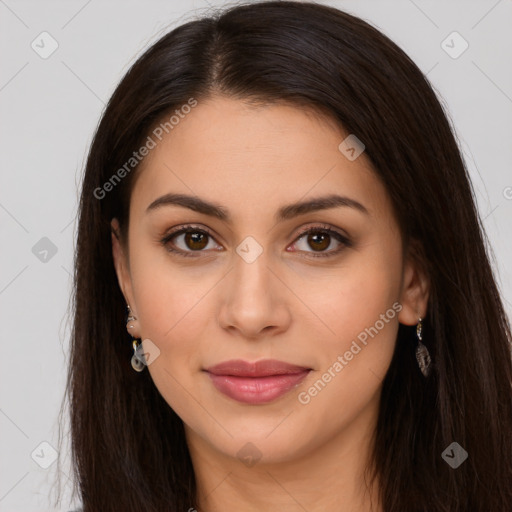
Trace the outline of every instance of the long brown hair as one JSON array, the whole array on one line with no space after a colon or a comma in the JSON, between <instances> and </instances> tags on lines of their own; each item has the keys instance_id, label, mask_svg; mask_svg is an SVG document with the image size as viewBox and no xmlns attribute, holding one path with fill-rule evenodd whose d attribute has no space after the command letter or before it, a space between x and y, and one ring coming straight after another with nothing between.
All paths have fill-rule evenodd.
<instances>
[{"instance_id":1,"label":"long brown hair","mask_svg":"<svg viewBox=\"0 0 512 512\"><path fill-rule=\"evenodd\" d=\"M427 78L401 49L367 22L331 7L305 2L273 1L239 5L176 28L160 39L136 61L114 92L101 119L88 155L81 195L75 265L74 318L67 390L70 404L72 463L84 512L149 512L182 511L197 507L195 479L182 422L161 396L147 371L139 374L131 369L132 343L125 327L126 305L114 272L110 220L117 216L125 241L130 197L137 171L136 167L99 199L97 192L146 140L151 128L164 116L195 98L198 102L214 93L262 103L281 102L313 107L331 117L366 144L365 152L393 202L405 245L414 248L432 283L423 337L433 359L433 371L426 380L417 369L413 329L400 324L393 360L384 380L373 456L384 512L512 511L512 387L511 330L489 262L491 254L476 207L468 174L446 116ZM454 470L440 455L454 441L467 451L468 459Z\"/></svg>"}]
</instances>

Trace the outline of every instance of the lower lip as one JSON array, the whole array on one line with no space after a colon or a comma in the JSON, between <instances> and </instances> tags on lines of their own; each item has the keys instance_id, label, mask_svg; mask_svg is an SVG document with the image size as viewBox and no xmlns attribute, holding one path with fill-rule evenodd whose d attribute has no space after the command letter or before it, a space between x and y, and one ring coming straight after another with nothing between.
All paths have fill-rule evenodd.
<instances>
[{"instance_id":1,"label":"lower lip","mask_svg":"<svg viewBox=\"0 0 512 512\"><path fill-rule=\"evenodd\" d=\"M291 389L299 384L308 374L310 370L306 370L300 373L283 375L277 375L262 377L239 377L227 375L216 375L208 373L215 387L224 394L233 399L243 403L257 404L270 402L282 396Z\"/></svg>"}]
</instances>

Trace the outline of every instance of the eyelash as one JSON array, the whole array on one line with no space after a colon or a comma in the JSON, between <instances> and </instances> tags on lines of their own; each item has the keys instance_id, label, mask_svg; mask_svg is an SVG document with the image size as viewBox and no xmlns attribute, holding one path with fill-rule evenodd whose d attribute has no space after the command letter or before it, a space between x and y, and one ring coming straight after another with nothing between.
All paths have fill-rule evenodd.
<instances>
[{"instance_id":1,"label":"eyelash","mask_svg":"<svg viewBox=\"0 0 512 512\"><path fill-rule=\"evenodd\" d=\"M306 235L311 234L326 233L334 237L342 246L337 249L326 252L308 252L306 257L321 258L333 257L336 256L347 247L352 247L352 242L345 236L327 225L309 227L300 232L293 243L295 243ZM194 225L185 225L177 228L168 234L160 240L161 244L170 252L185 257L198 257L193 252L200 253L205 251L185 251L178 249L171 248L168 244L176 236L189 232L206 234L213 239L215 239L212 233L207 228L199 228Z\"/></svg>"}]
</instances>

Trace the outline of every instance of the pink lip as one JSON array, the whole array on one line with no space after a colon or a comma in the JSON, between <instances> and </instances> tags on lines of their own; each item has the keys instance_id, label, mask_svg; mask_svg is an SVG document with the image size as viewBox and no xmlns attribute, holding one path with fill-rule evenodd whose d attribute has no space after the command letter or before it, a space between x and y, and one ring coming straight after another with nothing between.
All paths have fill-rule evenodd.
<instances>
[{"instance_id":1,"label":"pink lip","mask_svg":"<svg viewBox=\"0 0 512 512\"><path fill-rule=\"evenodd\" d=\"M218 390L231 398L240 402L256 404L270 402L283 395L292 388L300 383L308 374L311 369L274 360L260 360L253 363L241 360L230 360L206 369L214 385Z\"/></svg>"}]
</instances>

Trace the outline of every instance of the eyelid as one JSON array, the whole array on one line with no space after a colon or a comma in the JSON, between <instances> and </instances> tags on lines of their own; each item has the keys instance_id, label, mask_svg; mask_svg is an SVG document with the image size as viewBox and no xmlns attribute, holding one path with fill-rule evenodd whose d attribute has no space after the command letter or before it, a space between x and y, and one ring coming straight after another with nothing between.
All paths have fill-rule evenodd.
<instances>
[{"instance_id":1,"label":"eyelid","mask_svg":"<svg viewBox=\"0 0 512 512\"><path fill-rule=\"evenodd\" d=\"M165 235L164 235L162 240L167 240L173 236L189 230L195 229L196 230L205 232L213 238L214 238L213 232L209 228L205 227L195 224L183 224L170 229L170 230L166 231Z\"/></svg>"},{"instance_id":2,"label":"eyelid","mask_svg":"<svg viewBox=\"0 0 512 512\"><path fill-rule=\"evenodd\" d=\"M333 233L346 240L349 241L349 236L341 232L336 228L330 225L326 224L322 224L318 225L308 226L300 230L296 236L295 241L310 232L314 232L316 231Z\"/></svg>"}]
</instances>

